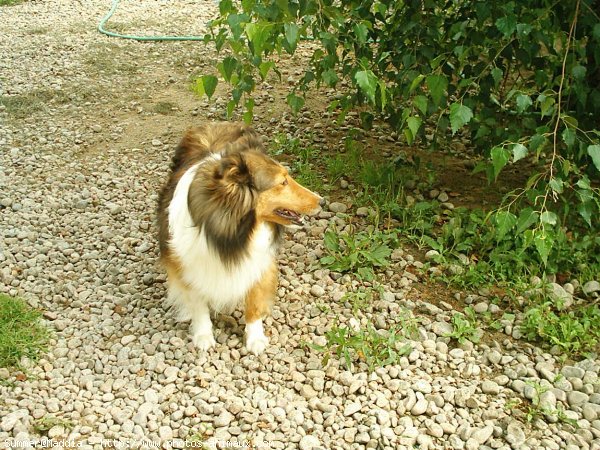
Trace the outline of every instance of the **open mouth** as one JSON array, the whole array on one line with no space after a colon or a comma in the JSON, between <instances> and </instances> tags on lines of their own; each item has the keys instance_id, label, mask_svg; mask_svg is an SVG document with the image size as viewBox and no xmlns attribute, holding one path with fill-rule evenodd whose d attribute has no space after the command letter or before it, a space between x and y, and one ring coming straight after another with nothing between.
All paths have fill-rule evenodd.
<instances>
[{"instance_id":1,"label":"open mouth","mask_svg":"<svg viewBox=\"0 0 600 450\"><path fill-rule=\"evenodd\" d=\"M277 209L275 212L277 215L285 219L289 220L293 223L299 225L303 225L304 223L304 218L299 214L293 211L286 209Z\"/></svg>"}]
</instances>

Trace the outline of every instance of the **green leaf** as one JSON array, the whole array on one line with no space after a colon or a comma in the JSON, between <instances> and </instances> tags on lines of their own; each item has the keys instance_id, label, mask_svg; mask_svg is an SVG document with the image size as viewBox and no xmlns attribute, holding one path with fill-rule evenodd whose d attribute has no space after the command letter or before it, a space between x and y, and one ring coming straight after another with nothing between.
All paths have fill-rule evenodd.
<instances>
[{"instance_id":1,"label":"green leaf","mask_svg":"<svg viewBox=\"0 0 600 450\"><path fill-rule=\"evenodd\" d=\"M588 155L591 157L595 167L600 173L600 145L594 144L596 145L592 145L588 146L587 151Z\"/></svg>"},{"instance_id":2,"label":"green leaf","mask_svg":"<svg viewBox=\"0 0 600 450\"><path fill-rule=\"evenodd\" d=\"M562 134L562 138L568 148L571 148L575 144L576 134L572 129L567 127L568 128L565 128Z\"/></svg>"},{"instance_id":3,"label":"green leaf","mask_svg":"<svg viewBox=\"0 0 600 450\"><path fill-rule=\"evenodd\" d=\"M296 23L284 23L284 30L286 41L289 46L289 54L294 53L296 49L298 41L298 36L299 28Z\"/></svg>"},{"instance_id":4,"label":"green leaf","mask_svg":"<svg viewBox=\"0 0 600 450\"><path fill-rule=\"evenodd\" d=\"M237 41L240 39L242 32L242 24L250 20L249 16L245 14L229 14L227 17L227 21L232 31L233 38Z\"/></svg>"},{"instance_id":5,"label":"green leaf","mask_svg":"<svg viewBox=\"0 0 600 450\"><path fill-rule=\"evenodd\" d=\"M538 221L539 214L531 208L525 208L520 212L517 224L516 234L518 235L520 234Z\"/></svg>"},{"instance_id":6,"label":"green leaf","mask_svg":"<svg viewBox=\"0 0 600 450\"><path fill-rule=\"evenodd\" d=\"M528 152L528 149L522 144L519 143L515 144L512 150L513 158L513 162L515 162L527 156Z\"/></svg>"},{"instance_id":7,"label":"green leaf","mask_svg":"<svg viewBox=\"0 0 600 450\"><path fill-rule=\"evenodd\" d=\"M495 85L498 86L498 85L502 78L503 72L500 68L496 67L492 69L491 72L492 77L494 80Z\"/></svg>"},{"instance_id":8,"label":"green leaf","mask_svg":"<svg viewBox=\"0 0 600 450\"><path fill-rule=\"evenodd\" d=\"M245 32L249 40L252 44L253 50L253 54L257 56L261 55L263 51L265 44L270 36L273 25L268 23L262 23L247 23L245 27Z\"/></svg>"},{"instance_id":9,"label":"green leaf","mask_svg":"<svg viewBox=\"0 0 600 450\"><path fill-rule=\"evenodd\" d=\"M233 7L232 0L221 0L219 3L219 7L220 15L224 17L228 15L233 9Z\"/></svg>"},{"instance_id":10,"label":"green leaf","mask_svg":"<svg viewBox=\"0 0 600 450\"><path fill-rule=\"evenodd\" d=\"M380 80L378 84L379 85L379 89L381 102L381 110L384 111L387 104L388 99L387 96L387 87L384 81Z\"/></svg>"},{"instance_id":11,"label":"green leaf","mask_svg":"<svg viewBox=\"0 0 600 450\"><path fill-rule=\"evenodd\" d=\"M582 189L585 190L591 190L591 188L590 181L588 177L584 175L584 176L577 181L576 185Z\"/></svg>"},{"instance_id":12,"label":"green leaf","mask_svg":"<svg viewBox=\"0 0 600 450\"><path fill-rule=\"evenodd\" d=\"M537 230L534 235L534 244L541 258L544 265L548 265L547 264L548 257L553 246L554 240L553 235L549 233L544 230Z\"/></svg>"},{"instance_id":13,"label":"green leaf","mask_svg":"<svg viewBox=\"0 0 600 450\"><path fill-rule=\"evenodd\" d=\"M409 93L411 93L418 87L425 77L421 74L420 74L413 79L409 88Z\"/></svg>"},{"instance_id":14,"label":"green leaf","mask_svg":"<svg viewBox=\"0 0 600 450\"><path fill-rule=\"evenodd\" d=\"M509 159L509 151L501 147L495 147L491 150L491 154L493 169L493 178L496 179L502 169L507 163Z\"/></svg>"},{"instance_id":15,"label":"green leaf","mask_svg":"<svg viewBox=\"0 0 600 450\"><path fill-rule=\"evenodd\" d=\"M334 69L328 69L321 74L321 78L328 86L333 87L336 85L339 80L339 78L337 74Z\"/></svg>"},{"instance_id":16,"label":"green leaf","mask_svg":"<svg viewBox=\"0 0 600 450\"><path fill-rule=\"evenodd\" d=\"M508 232L516 225L517 221L517 217L513 214L508 211L498 211L495 215L495 219L497 227L496 232L496 240L501 241Z\"/></svg>"},{"instance_id":17,"label":"green leaf","mask_svg":"<svg viewBox=\"0 0 600 450\"><path fill-rule=\"evenodd\" d=\"M561 194L563 192L563 188L564 184L562 179L558 178L552 178L549 183L549 185L553 191L557 193L557 194Z\"/></svg>"},{"instance_id":18,"label":"green leaf","mask_svg":"<svg viewBox=\"0 0 600 450\"><path fill-rule=\"evenodd\" d=\"M521 38L522 38L530 34L533 28L530 24L525 24L519 23L521 24L517 24L516 31L517 29L517 35Z\"/></svg>"},{"instance_id":19,"label":"green leaf","mask_svg":"<svg viewBox=\"0 0 600 450\"><path fill-rule=\"evenodd\" d=\"M556 225L557 221L557 216L554 212L550 211L545 211L541 214L540 218L542 223L545 223L551 225Z\"/></svg>"},{"instance_id":20,"label":"green leaf","mask_svg":"<svg viewBox=\"0 0 600 450\"><path fill-rule=\"evenodd\" d=\"M531 138L530 145L530 149L535 152L539 152L543 149L544 145L547 141L546 137L542 135L538 134L536 134Z\"/></svg>"},{"instance_id":21,"label":"green leaf","mask_svg":"<svg viewBox=\"0 0 600 450\"><path fill-rule=\"evenodd\" d=\"M220 73L227 82L230 82L233 72L238 65L238 61L235 57L228 56L223 59L223 61L217 65L217 67Z\"/></svg>"},{"instance_id":22,"label":"green leaf","mask_svg":"<svg viewBox=\"0 0 600 450\"><path fill-rule=\"evenodd\" d=\"M522 94L518 94L516 98L517 110L517 112L521 113L523 112L532 105L532 101L529 95Z\"/></svg>"},{"instance_id":23,"label":"green leaf","mask_svg":"<svg viewBox=\"0 0 600 450\"><path fill-rule=\"evenodd\" d=\"M233 99L228 102L226 107L227 111L227 117L230 118L232 117L233 113L234 110L237 105L237 102Z\"/></svg>"},{"instance_id":24,"label":"green leaf","mask_svg":"<svg viewBox=\"0 0 600 450\"><path fill-rule=\"evenodd\" d=\"M556 101L555 101L554 97L549 97L543 94L542 94L538 97L538 101L539 101L541 106L540 106L542 118L546 115L550 115L554 110L554 105Z\"/></svg>"},{"instance_id":25,"label":"green leaf","mask_svg":"<svg viewBox=\"0 0 600 450\"><path fill-rule=\"evenodd\" d=\"M463 126L469 122L473 118L473 113L471 109L467 106L459 103L453 103L450 107L450 120L452 132L454 134Z\"/></svg>"},{"instance_id":26,"label":"green leaf","mask_svg":"<svg viewBox=\"0 0 600 450\"><path fill-rule=\"evenodd\" d=\"M210 99L214 93L216 89L217 83L218 85L218 80L216 76L208 75L204 75L196 80L196 85L195 89L198 95L202 96L206 95Z\"/></svg>"},{"instance_id":27,"label":"green leaf","mask_svg":"<svg viewBox=\"0 0 600 450\"><path fill-rule=\"evenodd\" d=\"M356 38L357 36L358 42L362 45L366 44L368 34L368 30L367 26L363 23L356 23L353 28Z\"/></svg>"},{"instance_id":28,"label":"green leaf","mask_svg":"<svg viewBox=\"0 0 600 450\"><path fill-rule=\"evenodd\" d=\"M243 115L243 119L246 124L250 124L252 122L253 116L253 110L255 102L253 98L249 98L246 102L245 104L245 108L246 110Z\"/></svg>"},{"instance_id":29,"label":"green leaf","mask_svg":"<svg viewBox=\"0 0 600 450\"><path fill-rule=\"evenodd\" d=\"M304 105L305 101L303 97L296 96L294 93L290 93L286 98L288 104L291 108L294 115L296 115Z\"/></svg>"},{"instance_id":30,"label":"green leaf","mask_svg":"<svg viewBox=\"0 0 600 450\"><path fill-rule=\"evenodd\" d=\"M428 102L428 98L422 95L418 95L413 98L413 104L424 116L427 112Z\"/></svg>"},{"instance_id":31,"label":"green leaf","mask_svg":"<svg viewBox=\"0 0 600 450\"><path fill-rule=\"evenodd\" d=\"M578 212L588 225L590 227L592 227L593 206L593 202L589 201L585 201L587 202L583 202L579 203L578 208Z\"/></svg>"},{"instance_id":32,"label":"green leaf","mask_svg":"<svg viewBox=\"0 0 600 450\"><path fill-rule=\"evenodd\" d=\"M439 106L442 99L443 98L448 85L448 81L446 77L442 75L431 75L426 78L426 84L432 99L433 99L435 105Z\"/></svg>"},{"instance_id":33,"label":"green leaf","mask_svg":"<svg viewBox=\"0 0 600 450\"><path fill-rule=\"evenodd\" d=\"M407 118L407 123L408 127L412 133L413 137L417 137L416 136L420 127L422 123L422 119L418 117L414 116Z\"/></svg>"},{"instance_id":34,"label":"green leaf","mask_svg":"<svg viewBox=\"0 0 600 450\"><path fill-rule=\"evenodd\" d=\"M579 65L577 65L572 68L572 73L573 77L577 80L583 80L585 77L587 71L586 67Z\"/></svg>"},{"instance_id":35,"label":"green leaf","mask_svg":"<svg viewBox=\"0 0 600 450\"><path fill-rule=\"evenodd\" d=\"M339 241L338 236L335 232L331 231L327 231L324 236L324 243L326 248L331 251L339 251L340 247L339 246Z\"/></svg>"},{"instance_id":36,"label":"green leaf","mask_svg":"<svg viewBox=\"0 0 600 450\"><path fill-rule=\"evenodd\" d=\"M379 80L371 70L362 70L364 71L359 71L355 74L355 78L360 88L372 103L375 103L375 94L377 86Z\"/></svg>"},{"instance_id":37,"label":"green leaf","mask_svg":"<svg viewBox=\"0 0 600 450\"><path fill-rule=\"evenodd\" d=\"M320 259L320 263L324 266L330 266L334 263L336 262L336 258L332 256L325 256Z\"/></svg>"},{"instance_id":38,"label":"green leaf","mask_svg":"<svg viewBox=\"0 0 600 450\"><path fill-rule=\"evenodd\" d=\"M517 27L517 23L515 15L509 15L509 16L497 19L495 23L498 30L506 37L510 35L515 31Z\"/></svg>"},{"instance_id":39,"label":"green leaf","mask_svg":"<svg viewBox=\"0 0 600 450\"><path fill-rule=\"evenodd\" d=\"M273 61L265 61L260 64L259 68L259 72L262 80L264 81L265 80L267 76L269 71L276 65Z\"/></svg>"}]
</instances>

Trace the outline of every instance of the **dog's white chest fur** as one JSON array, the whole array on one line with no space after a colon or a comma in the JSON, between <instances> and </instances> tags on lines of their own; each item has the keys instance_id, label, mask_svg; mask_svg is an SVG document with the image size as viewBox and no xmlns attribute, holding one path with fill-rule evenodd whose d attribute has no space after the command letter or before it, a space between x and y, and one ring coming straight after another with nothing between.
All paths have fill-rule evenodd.
<instances>
[{"instance_id":1,"label":"dog's white chest fur","mask_svg":"<svg viewBox=\"0 0 600 450\"><path fill-rule=\"evenodd\" d=\"M265 224L260 224L253 234L247 255L237 263L227 266L223 263L215 250L210 247L205 234L204 229L200 230L194 225L188 209L188 195L191 184L198 169L204 161L189 168L179 181L168 209L169 229L171 238L170 247L181 263L182 278L200 297L195 301L205 301L214 311L230 311L242 301L250 288L257 283L271 265L275 256L272 228ZM220 159L220 155L214 154L208 158Z\"/></svg>"}]
</instances>

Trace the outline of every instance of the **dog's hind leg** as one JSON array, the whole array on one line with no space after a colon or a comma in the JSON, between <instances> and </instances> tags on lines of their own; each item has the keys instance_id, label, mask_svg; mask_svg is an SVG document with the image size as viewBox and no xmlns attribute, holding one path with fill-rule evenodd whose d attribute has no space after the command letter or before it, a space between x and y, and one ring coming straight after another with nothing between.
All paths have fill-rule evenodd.
<instances>
[{"instance_id":1,"label":"dog's hind leg","mask_svg":"<svg viewBox=\"0 0 600 450\"><path fill-rule=\"evenodd\" d=\"M262 319L270 313L271 306L275 296L277 287L277 267L274 263L259 282L251 288L246 297L245 313L246 325L245 329L246 333L246 348L256 355L262 353L268 345L268 339L264 332Z\"/></svg>"}]
</instances>

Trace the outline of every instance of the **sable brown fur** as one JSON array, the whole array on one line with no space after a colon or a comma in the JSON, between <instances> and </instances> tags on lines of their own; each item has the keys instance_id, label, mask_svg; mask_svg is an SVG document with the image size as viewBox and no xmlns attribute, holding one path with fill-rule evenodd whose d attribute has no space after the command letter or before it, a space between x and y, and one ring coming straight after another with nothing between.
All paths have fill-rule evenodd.
<instances>
[{"instance_id":1,"label":"sable brown fur","mask_svg":"<svg viewBox=\"0 0 600 450\"><path fill-rule=\"evenodd\" d=\"M159 233L159 245L162 259L170 259L168 244L169 235L168 226L168 208L179 179L192 166L208 157L212 153L223 153L222 161L204 165L192 185L189 198L189 209L195 224L199 227L204 224L213 244L225 260L231 260L243 253L243 248L256 222L256 218L252 208L255 206L256 184L250 176L247 165L241 152L250 151L260 154L264 153L261 139L253 129L244 125L225 123L215 123L189 129L177 148L170 167L171 173L168 181L159 194L158 211ZM258 181L263 190L266 183ZM275 230L278 235L281 231L278 225Z\"/></svg>"}]
</instances>

